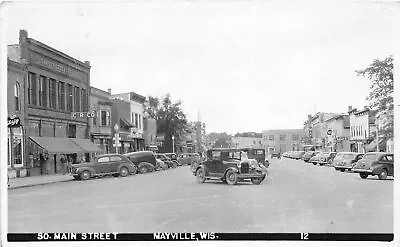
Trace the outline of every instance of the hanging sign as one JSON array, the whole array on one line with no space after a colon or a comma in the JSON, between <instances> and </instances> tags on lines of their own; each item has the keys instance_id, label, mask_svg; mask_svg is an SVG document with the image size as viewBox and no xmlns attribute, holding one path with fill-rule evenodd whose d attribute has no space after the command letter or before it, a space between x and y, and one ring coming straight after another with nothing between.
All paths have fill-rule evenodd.
<instances>
[{"instance_id":1,"label":"hanging sign","mask_svg":"<svg viewBox=\"0 0 400 247\"><path fill-rule=\"evenodd\" d=\"M8 122L7 127L10 128L14 128L21 127L21 122L20 118L14 115L13 115L9 117L8 118Z\"/></svg>"}]
</instances>

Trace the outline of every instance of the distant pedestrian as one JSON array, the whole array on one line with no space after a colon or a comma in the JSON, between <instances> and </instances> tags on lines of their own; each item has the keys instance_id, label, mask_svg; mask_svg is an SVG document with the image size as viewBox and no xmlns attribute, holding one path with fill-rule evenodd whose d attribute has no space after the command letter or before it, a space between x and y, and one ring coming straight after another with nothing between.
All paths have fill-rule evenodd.
<instances>
[{"instance_id":1,"label":"distant pedestrian","mask_svg":"<svg viewBox=\"0 0 400 247\"><path fill-rule=\"evenodd\" d=\"M68 173L71 173L72 171L72 164L73 162L71 156L68 156L67 159L67 169Z\"/></svg>"},{"instance_id":2,"label":"distant pedestrian","mask_svg":"<svg viewBox=\"0 0 400 247\"><path fill-rule=\"evenodd\" d=\"M68 171L67 164L67 159L66 159L64 154L62 154L60 158L61 165L63 173L64 176Z\"/></svg>"}]
</instances>

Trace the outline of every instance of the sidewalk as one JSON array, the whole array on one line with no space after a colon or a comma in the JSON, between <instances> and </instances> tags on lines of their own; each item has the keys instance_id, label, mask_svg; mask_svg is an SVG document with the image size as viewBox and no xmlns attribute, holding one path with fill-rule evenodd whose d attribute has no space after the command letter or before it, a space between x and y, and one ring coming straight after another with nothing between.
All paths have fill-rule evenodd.
<instances>
[{"instance_id":1,"label":"sidewalk","mask_svg":"<svg viewBox=\"0 0 400 247\"><path fill-rule=\"evenodd\" d=\"M72 176L68 174L64 175L60 174L52 174L50 175L44 175L28 177L10 179L9 182L10 185L9 189L13 189L20 188L29 187L48 184L71 181L74 180Z\"/></svg>"}]
</instances>

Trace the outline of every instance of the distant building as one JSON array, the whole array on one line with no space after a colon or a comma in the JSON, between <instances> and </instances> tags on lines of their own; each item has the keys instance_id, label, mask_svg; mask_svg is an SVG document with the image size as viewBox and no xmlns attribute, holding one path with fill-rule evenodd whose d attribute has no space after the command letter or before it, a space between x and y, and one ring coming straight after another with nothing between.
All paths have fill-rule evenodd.
<instances>
[{"instance_id":1,"label":"distant building","mask_svg":"<svg viewBox=\"0 0 400 247\"><path fill-rule=\"evenodd\" d=\"M119 99L113 98L115 99L111 99L112 105L111 116L112 136L113 138L118 131L120 139L120 147L118 147L118 153L124 153L136 151L135 148L135 141L131 134L131 130L134 126L130 119L130 102L125 100ZM116 153L117 152L115 144L115 141L112 141L111 152Z\"/></svg>"},{"instance_id":2,"label":"distant building","mask_svg":"<svg viewBox=\"0 0 400 247\"><path fill-rule=\"evenodd\" d=\"M267 130L262 132L262 137L265 150L269 153L273 151L277 151L281 152L301 150L303 149L302 139L306 134L303 129L279 129L275 130Z\"/></svg>"},{"instance_id":3,"label":"distant building","mask_svg":"<svg viewBox=\"0 0 400 247\"><path fill-rule=\"evenodd\" d=\"M187 126L187 130L188 129L183 138L185 140L182 146L178 148L182 152L194 153L198 153L206 151L207 147L205 129L205 123L204 123L200 121L195 121L197 122L189 122Z\"/></svg>"},{"instance_id":4,"label":"distant building","mask_svg":"<svg viewBox=\"0 0 400 247\"><path fill-rule=\"evenodd\" d=\"M327 125L327 131L325 134L325 139L326 149L330 151L341 152L350 151L350 120L348 115L341 114L333 117L325 121Z\"/></svg>"},{"instance_id":5,"label":"distant building","mask_svg":"<svg viewBox=\"0 0 400 247\"><path fill-rule=\"evenodd\" d=\"M125 101L130 103L129 116L127 119L134 125L130 130L130 135L134 139L133 146L134 151L140 151L145 149L145 145L143 135L144 123L143 125L144 113L144 103L146 99L145 97L134 92L127 92L129 93L113 94L112 93L111 98L121 99ZM110 94L112 89L109 89Z\"/></svg>"},{"instance_id":6,"label":"distant building","mask_svg":"<svg viewBox=\"0 0 400 247\"><path fill-rule=\"evenodd\" d=\"M359 111L355 108L349 107L350 123L350 150L353 152L360 152L364 153L370 151L376 151L377 142L373 142L374 138L375 140L377 130L375 122L375 113L371 111L365 106L364 109Z\"/></svg>"},{"instance_id":7,"label":"distant building","mask_svg":"<svg viewBox=\"0 0 400 247\"><path fill-rule=\"evenodd\" d=\"M312 133L311 142L317 150L326 150L330 149L328 148L326 143L327 139L327 135L326 135L328 128L328 126L326 120L330 119L337 116L344 115L346 114L342 113L331 113L319 112L312 116L310 120L311 122Z\"/></svg>"},{"instance_id":8,"label":"distant building","mask_svg":"<svg viewBox=\"0 0 400 247\"><path fill-rule=\"evenodd\" d=\"M93 143L97 145L100 149L102 153L110 153L112 143L112 137L111 135L113 126L111 126L111 115L112 103L110 99L110 93L96 88L94 87L90 87L90 110L94 112L95 116L89 120L90 132L90 137Z\"/></svg>"},{"instance_id":9,"label":"distant building","mask_svg":"<svg viewBox=\"0 0 400 247\"><path fill-rule=\"evenodd\" d=\"M232 137L231 142L231 146L234 148L254 148L263 149L264 147L263 142L263 138L261 137Z\"/></svg>"}]
</instances>

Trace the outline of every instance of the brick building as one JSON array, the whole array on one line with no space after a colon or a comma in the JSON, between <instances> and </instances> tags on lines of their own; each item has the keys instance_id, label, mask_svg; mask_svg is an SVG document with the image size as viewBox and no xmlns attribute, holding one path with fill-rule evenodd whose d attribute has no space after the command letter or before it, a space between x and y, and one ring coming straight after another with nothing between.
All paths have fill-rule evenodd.
<instances>
[{"instance_id":1,"label":"brick building","mask_svg":"<svg viewBox=\"0 0 400 247\"><path fill-rule=\"evenodd\" d=\"M262 132L262 136L264 147L267 153L270 153L275 150L281 152L301 150L303 149L302 140L306 134L303 129L280 129L276 130L267 130Z\"/></svg>"},{"instance_id":2,"label":"brick building","mask_svg":"<svg viewBox=\"0 0 400 247\"><path fill-rule=\"evenodd\" d=\"M25 146L23 154L24 166L28 168L31 176L46 173L61 173L60 160L61 154L69 155L74 161L81 159L90 160L89 154L99 150L88 139L88 119L86 115L77 113L88 112L88 100L90 80L90 67L89 62L82 62L70 56L29 37L25 30L20 30L19 43L8 46L8 57L12 60L24 65L24 95L21 101L24 105L24 120L23 125L25 129L24 142Z\"/></svg>"}]
</instances>

